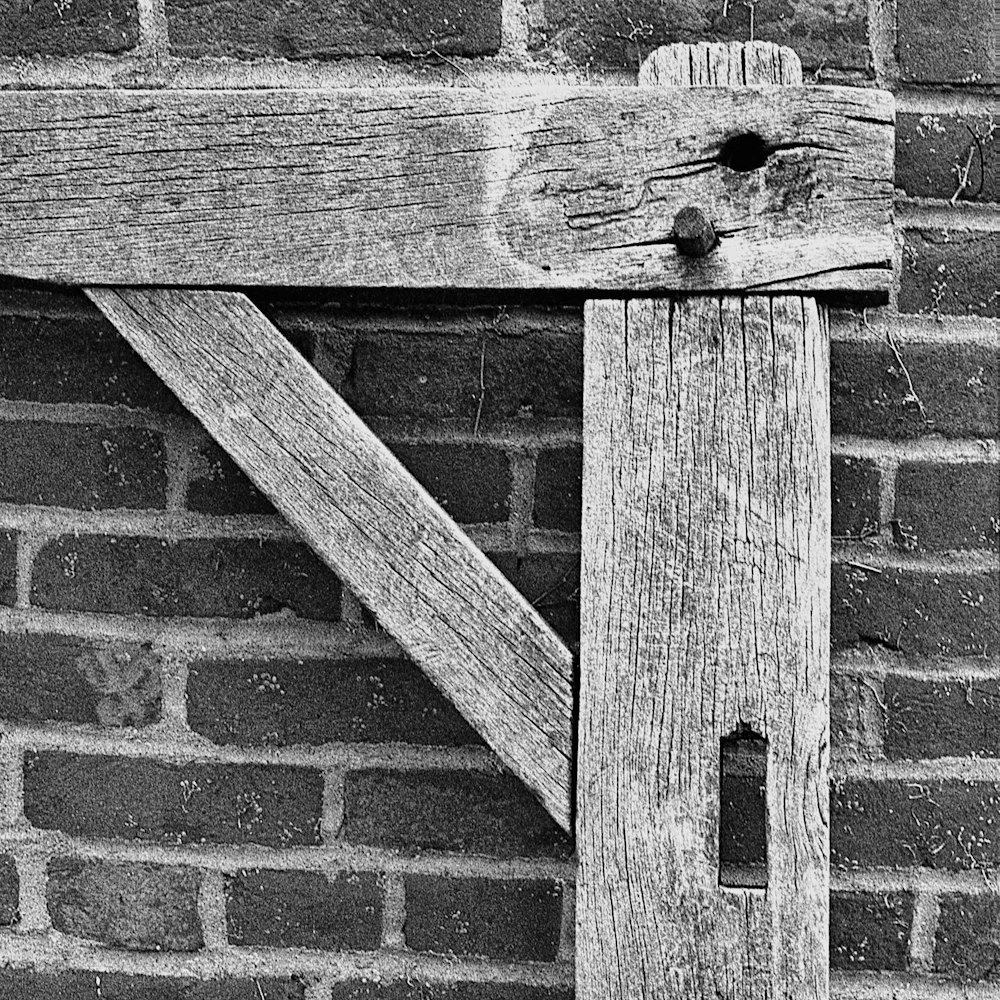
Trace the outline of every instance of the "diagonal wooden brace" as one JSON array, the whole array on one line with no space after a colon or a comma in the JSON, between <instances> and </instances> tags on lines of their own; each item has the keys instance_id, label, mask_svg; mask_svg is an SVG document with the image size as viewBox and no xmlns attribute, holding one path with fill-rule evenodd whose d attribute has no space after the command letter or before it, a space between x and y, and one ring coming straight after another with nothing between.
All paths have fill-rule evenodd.
<instances>
[{"instance_id":1,"label":"diagonal wooden brace","mask_svg":"<svg viewBox=\"0 0 1000 1000\"><path fill-rule=\"evenodd\" d=\"M566 829L570 828L572 655L551 629L348 406L243 294L192 290L88 288L87 294L328 565L357 593L513 771L535 792L552 816Z\"/></svg>"}]
</instances>

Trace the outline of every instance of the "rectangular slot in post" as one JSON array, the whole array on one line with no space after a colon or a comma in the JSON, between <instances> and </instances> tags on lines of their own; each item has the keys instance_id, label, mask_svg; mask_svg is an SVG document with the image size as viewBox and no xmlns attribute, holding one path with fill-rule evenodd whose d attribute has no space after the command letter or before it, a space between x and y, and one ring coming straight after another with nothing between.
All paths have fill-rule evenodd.
<instances>
[{"instance_id":1,"label":"rectangular slot in post","mask_svg":"<svg viewBox=\"0 0 1000 1000\"><path fill-rule=\"evenodd\" d=\"M765 889L767 885L767 740L751 729L743 727L720 740L719 819L719 885L726 888Z\"/></svg>"}]
</instances>

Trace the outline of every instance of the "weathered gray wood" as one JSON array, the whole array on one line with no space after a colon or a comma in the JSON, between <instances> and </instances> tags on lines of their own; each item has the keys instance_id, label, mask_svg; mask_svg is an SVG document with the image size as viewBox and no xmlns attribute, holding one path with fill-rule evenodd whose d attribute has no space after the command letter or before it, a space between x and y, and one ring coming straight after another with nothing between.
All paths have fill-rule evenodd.
<instances>
[{"instance_id":1,"label":"weathered gray wood","mask_svg":"<svg viewBox=\"0 0 1000 1000\"><path fill-rule=\"evenodd\" d=\"M0 93L0 274L79 284L211 286L280 285L633 289L888 289L892 273L893 102L890 95L869 89L810 87L767 92L554 86L534 92L463 89L365 89L334 91L85 91ZM686 260L669 241L673 218L687 204L704 208L721 234L721 244L703 261ZM750 129L772 149L764 168L740 173L716 162L727 139Z\"/></svg>"},{"instance_id":2,"label":"weathered gray wood","mask_svg":"<svg viewBox=\"0 0 1000 1000\"><path fill-rule=\"evenodd\" d=\"M244 295L220 292L90 288L87 294L317 552L357 593L511 769L533 790L564 829L570 826L571 679L572 656L547 625L362 422Z\"/></svg>"},{"instance_id":3,"label":"weathered gray wood","mask_svg":"<svg viewBox=\"0 0 1000 1000\"><path fill-rule=\"evenodd\" d=\"M591 301L586 306L581 667L577 788L577 995L580 1000L819 1000L828 996L828 925L829 407L827 334L813 299L796 297L705 297ZM767 738L767 889L725 889L719 885L720 741L745 725ZM794 73L794 53L713 46L680 46L656 59L675 84L712 82L712 67L743 67L751 84L760 72Z\"/></svg>"}]
</instances>

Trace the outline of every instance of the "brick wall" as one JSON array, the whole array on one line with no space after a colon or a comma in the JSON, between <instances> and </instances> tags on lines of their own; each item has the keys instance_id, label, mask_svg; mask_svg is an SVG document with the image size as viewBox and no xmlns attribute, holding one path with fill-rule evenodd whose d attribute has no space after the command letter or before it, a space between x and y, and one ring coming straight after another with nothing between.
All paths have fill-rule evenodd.
<instances>
[{"instance_id":1,"label":"brick wall","mask_svg":"<svg viewBox=\"0 0 1000 1000\"><path fill-rule=\"evenodd\" d=\"M345 588L321 565L107 324L75 293L0 285L0 1000L568 1000L572 981L573 847ZM837 997L913 1000L995 996L1000 986L1000 400L996 297L996 156L992 117L992 9L984 2L721 0L491 0L362 4L129 0L18 0L0 7L0 86L276 86L425 83L491 86L530 79L628 82L648 49L675 40L763 37L795 46L814 81L891 87L897 93L898 282L889 307L832 315L834 598L831 960ZM582 308L578 299L259 294L260 307L368 421L570 643L578 636ZM758 838L728 837L735 853Z\"/></svg>"}]
</instances>

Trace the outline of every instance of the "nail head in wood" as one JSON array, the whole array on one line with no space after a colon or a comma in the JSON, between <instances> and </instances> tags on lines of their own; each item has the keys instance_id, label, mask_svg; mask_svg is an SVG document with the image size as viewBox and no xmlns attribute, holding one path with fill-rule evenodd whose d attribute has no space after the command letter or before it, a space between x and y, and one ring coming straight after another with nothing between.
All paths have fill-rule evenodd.
<instances>
[{"instance_id":1,"label":"nail head in wood","mask_svg":"<svg viewBox=\"0 0 1000 1000\"><path fill-rule=\"evenodd\" d=\"M691 257L705 257L717 243L717 236L711 221L699 207L687 206L679 211L675 217L673 229L674 241L680 253Z\"/></svg>"}]
</instances>

